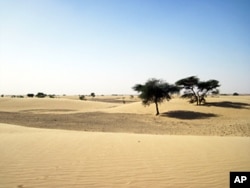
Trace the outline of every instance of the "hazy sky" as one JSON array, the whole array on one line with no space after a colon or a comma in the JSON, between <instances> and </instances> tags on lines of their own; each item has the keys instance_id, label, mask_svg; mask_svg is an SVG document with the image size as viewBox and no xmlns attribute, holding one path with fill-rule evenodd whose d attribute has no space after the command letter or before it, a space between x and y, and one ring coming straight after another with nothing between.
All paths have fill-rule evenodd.
<instances>
[{"instance_id":1,"label":"hazy sky","mask_svg":"<svg viewBox=\"0 0 250 188\"><path fill-rule=\"evenodd\" d=\"M220 81L221 85L220 89L221 93L250 93L250 0L164 0L160 1L154 0L44 0L0 0L0 94L22 94L42 92L53 94L89 94L93 91L97 94L135 94L131 87L137 83L143 83L150 78L160 78L172 84L179 79L193 75L198 76L201 80L216 79Z\"/></svg>"}]
</instances>

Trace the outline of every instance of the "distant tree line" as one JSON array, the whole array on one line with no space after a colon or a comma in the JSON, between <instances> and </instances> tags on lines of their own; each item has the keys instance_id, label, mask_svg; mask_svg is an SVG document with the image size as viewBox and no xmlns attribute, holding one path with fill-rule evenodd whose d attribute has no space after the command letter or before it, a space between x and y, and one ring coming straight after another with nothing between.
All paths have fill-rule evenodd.
<instances>
[{"instance_id":1,"label":"distant tree line","mask_svg":"<svg viewBox=\"0 0 250 188\"><path fill-rule=\"evenodd\" d=\"M48 95L42 92L38 92L35 96L33 93L29 93L28 92L27 97L31 98L35 97L40 98L44 98L48 96L50 98L54 98L57 96L54 94L48 94Z\"/></svg>"},{"instance_id":2,"label":"distant tree line","mask_svg":"<svg viewBox=\"0 0 250 188\"><path fill-rule=\"evenodd\" d=\"M86 96L84 95L79 95L79 99L82 100L87 100ZM92 100L96 95L93 91L92 94L91 92L89 96L92 97Z\"/></svg>"}]
</instances>

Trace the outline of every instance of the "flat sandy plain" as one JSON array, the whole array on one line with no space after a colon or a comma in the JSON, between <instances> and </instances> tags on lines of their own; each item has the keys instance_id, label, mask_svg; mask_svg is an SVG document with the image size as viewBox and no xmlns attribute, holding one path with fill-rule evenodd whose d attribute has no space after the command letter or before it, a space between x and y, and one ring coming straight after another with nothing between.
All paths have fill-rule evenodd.
<instances>
[{"instance_id":1,"label":"flat sandy plain","mask_svg":"<svg viewBox=\"0 0 250 188\"><path fill-rule=\"evenodd\" d=\"M203 106L197 106L177 97L160 105L161 116L154 116L155 106L144 107L136 97L132 99L128 96L101 96L81 102L76 96L51 99L47 98L42 99L32 98L13 98L5 97L0 99L0 188L23 188L66 187L70 188L95 187L199 187L229 187L229 171L250 171L250 96L224 96L207 98L207 104Z\"/></svg>"}]
</instances>

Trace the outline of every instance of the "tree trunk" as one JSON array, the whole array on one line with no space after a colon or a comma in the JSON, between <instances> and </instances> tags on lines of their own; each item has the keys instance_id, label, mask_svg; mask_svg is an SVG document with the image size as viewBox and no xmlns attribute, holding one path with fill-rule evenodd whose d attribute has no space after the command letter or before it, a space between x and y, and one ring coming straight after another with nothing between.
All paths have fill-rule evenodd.
<instances>
[{"instance_id":1,"label":"tree trunk","mask_svg":"<svg viewBox=\"0 0 250 188\"><path fill-rule=\"evenodd\" d=\"M193 88L193 86L191 89L193 93L193 94L195 97L197 105L199 105L199 97L195 92Z\"/></svg>"},{"instance_id":2,"label":"tree trunk","mask_svg":"<svg viewBox=\"0 0 250 188\"><path fill-rule=\"evenodd\" d=\"M200 100L198 96L194 96L196 97L197 105L198 105L201 103L199 102Z\"/></svg>"},{"instance_id":3,"label":"tree trunk","mask_svg":"<svg viewBox=\"0 0 250 188\"><path fill-rule=\"evenodd\" d=\"M156 109L156 115L159 115L158 103L156 102L155 101Z\"/></svg>"}]
</instances>

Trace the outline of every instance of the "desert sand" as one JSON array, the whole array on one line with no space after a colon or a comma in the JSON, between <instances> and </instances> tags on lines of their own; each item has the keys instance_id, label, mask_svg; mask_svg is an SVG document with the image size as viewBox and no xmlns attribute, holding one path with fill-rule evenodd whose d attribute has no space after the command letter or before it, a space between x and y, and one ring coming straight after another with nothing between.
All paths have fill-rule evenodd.
<instances>
[{"instance_id":1,"label":"desert sand","mask_svg":"<svg viewBox=\"0 0 250 188\"><path fill-rule=\"evenodd\" d=\"M250 171L250 96L222 96L220 97L207 99L208 104L204 106L196 106L192 104L188 104L186 100L175 98L160 105L161 116L154 116L155 110L154 105L147 107L142 106L140 101L135 97L134 99L118 97L98 97L84 101L77 100L78 97L50 99L11 98L5 97L0 99L0 187L6 188L13 187L21 188L32 187L128 187L229 187L229 171Z\"/></svg>"},{"instance_id":2,"label":"desert sand","mask_svg":"<svg viewBox=\"0 0 250 188\"><path fill-rule=\"evenodd\" d=\"M165 102L159 105L161 116L155 116L155 105L153 104L147 107L143 106L138 98L130 99L130 97L116 96L103 96L88 99L87 101L80 101L77 97L58 98L54 99L46 98L41 99L33 98L0 98L0 122L19 125L42 128L66 129L73 130L112 132L119 132L153 134L181 135L236 136L250 136L250 96L231 96L211 97L207 98L207 104L203 106L197 106L189 103L185 100L177 97L168 102ZM127 101L124 105L123 100Z\"/></svg>"}]
</instances>

